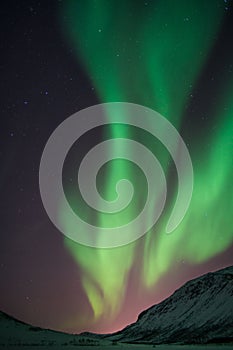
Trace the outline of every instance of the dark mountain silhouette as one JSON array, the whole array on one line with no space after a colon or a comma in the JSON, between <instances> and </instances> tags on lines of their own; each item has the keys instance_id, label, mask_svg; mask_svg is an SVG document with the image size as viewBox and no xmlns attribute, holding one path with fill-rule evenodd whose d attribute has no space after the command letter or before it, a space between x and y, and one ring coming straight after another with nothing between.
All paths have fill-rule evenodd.
<instances>
[{"instance_id":1,"label":"dark mountain silhouette","mask_svg":"<svg viewBox=\"0 0 233 350\"><path fill-rule=\"evenodd\" d=\"M155 344L166 343L181 343L185 344L206 343L224 343L233 342L233 266L211 273L208 273L185 284L164 301L142 312L135 323L128 326L121 331L114 334L105 336L106 339L124 342L137 343L151 343Z\"/></svg>"},{"instance_id":2,"label":"dark mountain silhouette","mask_svg":"<svg viewBox=\"0 0 233 350\"><path fill-rule=\"evenodd\" d=\"M60 332L49 330L38 327L32 326L20 321L13 318L2 312L0 312L0 348L5 348L6 350L8 346L17 346L15 347L30 346L45 346L45 348L53 346L82 345L80 346L91 345L99 345L99 340L95 340L87 337L88 336L74 335L68 334ZM109 341L100 341L104 343Z\"/></svg>"},{"instance_id":3,"label":"dark mountain silhouette","mask_svg":"<svg viewBox=\"0 0 233 350\"><path fill-rule=\"evenodd\" d=\"M165 344L171 343L188 344L227 343L233 343L233 266L211 273L206 274L200 277L190 281L185 284L164 301L147 309L140 314L137 321L118 332L111 334L100 335L86 332L79 335L73 335L32 326L17 320L0 311L0 347L11 345L20 346L24 345L39 346L86 345L108 345L119 342L124 343Z\"/></svg>"}]
</instances>

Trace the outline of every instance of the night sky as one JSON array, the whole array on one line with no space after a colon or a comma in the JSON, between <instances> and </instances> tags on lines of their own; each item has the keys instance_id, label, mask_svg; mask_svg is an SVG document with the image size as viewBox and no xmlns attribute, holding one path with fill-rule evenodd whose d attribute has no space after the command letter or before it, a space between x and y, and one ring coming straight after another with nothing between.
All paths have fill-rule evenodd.
<instances>
[{"instance_id":1,"label":"night sky","mask_svg":"<svg viewBox=\"0 0 233 350\"><path fill-rule=\"evenodd\" d=\"M0 310L30 324L62 331L78 333L82 331L113 332L135 321L141 311L164 299L189 279L233 264L233 233L232 228L233 194L232 178L233 162L232 152L233 140L233 11L231 2L226 0L130 1L104 0L26 1L4 1L1 6L1 127L0 150L1 167L0 180L1 202L0 261ZM39 187L39 169L42 152L49 137L59 124L76 112L99 103L120 101L135 103L154 109L170 121L179 131L189 149L194 171L194 189L190 206L182 223L172 235L166 235L164 230L176 192L177 180L174 167L165 149L148 135L136 129L101 127L86 134L70 152L64 170L64 185L71 204L81 212L80 203L75 197L73 161L79 162L86 152L102 140L121 135L140 141L158 155L167 175L169 199L162 217L150 232L132 244L114 249L99 249L83 246L68 239L50 221L42 203ZM116 166L120 166L119 176L126 173L141 184L141 174L135 175L128 165L115 163L112 169L107 167L99 178L100 185L107 197L115 181ZM111 218L99 215L98 220L105 226ZM61 214L61 219L69 232L69 224ZM88 211L83 211L81 215L95 215ZM143 190L136 201L143 199Z\"/></svg>"}]
</instances>

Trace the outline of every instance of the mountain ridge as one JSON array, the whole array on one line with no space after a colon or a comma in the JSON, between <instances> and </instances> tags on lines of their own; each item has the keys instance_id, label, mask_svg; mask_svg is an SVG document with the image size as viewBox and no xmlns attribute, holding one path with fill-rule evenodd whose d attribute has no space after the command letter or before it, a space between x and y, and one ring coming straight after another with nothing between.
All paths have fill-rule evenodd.
<instances>
[{"instance_id":1,"label":"mountain ridge","mask_svg":"<svg viewBox=\"0 0 233 350\"><path fill-rule=\"evenodd\" d=\"M164 343L182 343L186 344L195 343L206 343L221 339L233 341L233 265L213 272L210 272L187 282L162 302L158 303L143 311L139 315L136 322L111 335L106 335L103 337L110 340L137 343L155 343L159 344Z\"/></svg>"},{"instance_id":2,"label":"mountain ridge","mask_svg":"<svg viewBox=\"0 0 233 350\"><path fill-rule=\"evenodd\" d=\"M53 346L74 346L99 345L100 341L96 339L89 338L88 336L83 336L76 334L70 334L49 329L44 329L40 327L31 325L17 319L1 311L0 314L0 348L4 347L5 348L9 346L19 347L24 346L45 346L45 348ZM101 341L104 345L109 343L107 340L105 341Z\"/></svg>"},{"instance_id":3,"label":"mountain ridge","mask_svg":"<svg viewBox=\"0 0 233 350\"><path fill-rule=\"evenodd\" d=\"M129 325L117 332L110 334L98 334L86 332L75 335L60 332L29 325L10 316L3 312L0 312L0 345L56 345L106 345L119 342L124 343L163 344L195 344L218 343L233 343L233 265L213 272L210 272L187 282L179 288L170 296L161 302L150 307L139 314L136 322Z\"/></svg>"}]
</instances>

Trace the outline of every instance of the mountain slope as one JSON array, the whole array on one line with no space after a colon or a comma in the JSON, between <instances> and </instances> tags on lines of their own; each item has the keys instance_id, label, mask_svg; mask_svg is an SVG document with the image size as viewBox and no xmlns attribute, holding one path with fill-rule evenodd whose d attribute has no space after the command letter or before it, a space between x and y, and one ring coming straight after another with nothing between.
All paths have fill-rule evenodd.
<instances>
[{"instance_id":1,"label":"mountain slope","mask_svg":"<svg viewBox=\"0 0 233 350\"><path fill-rule=\"evenodd\" d=\"M168 298L159 304L155 305L141 313L135 323L114 334L101 335L88 333L84 333L80 335L72 335L31 326L0 312L0 346L17 345L55 346L64 345L108 345L113 342L158 344L167 343L176 343L187 344L216 342L220 343L233 342L233 266L216 272L210 273L190 281L176 291Z\"/></svg>"},{"instance_id":2,"label":"mountain slope","mask_svg":"<svg viewBox=\"0 0 233 350\"><path fill-rule=\"evenodd\" d=\"M229 342L233 341L233 266L219 271L207 274L188 282L167 299L143 312L139 316L137 322L114 334L104 336L108 339L124 342L165 343L197 343L220 342Z\"/></svg>"},{"instance_id":3,"label":"mountain slope","mask_svg":"<svg viewBox=\"0 0 233 350\"><path fill-rule=\"evenodd\" d=\"M80 346L89 345L99 345L99 341L84 336L74 335L64 333L50 330L43 329L38 327L31 326L27 324L17 320L9 316L2 312L0 312L0 348L4 347L5 349L9 346L45 346L45 348L53 346L57 347L63 345L82 345Z\"/></svg>"}]
</instances>

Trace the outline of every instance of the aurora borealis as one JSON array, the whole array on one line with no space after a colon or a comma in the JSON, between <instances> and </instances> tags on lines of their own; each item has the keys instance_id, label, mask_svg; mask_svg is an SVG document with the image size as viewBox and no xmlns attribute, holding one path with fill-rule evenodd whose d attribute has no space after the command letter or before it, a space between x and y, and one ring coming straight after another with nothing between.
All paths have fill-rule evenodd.
<instances>
[{"instance_id":1,"label":"aurora borealis","mask_svg":"<svg viewBox=\"0 0 233 350\"><path fill-rule=\"evenodd\" d=\"M195 0L163 1L68 0L54 2L49 11L36 1L21 7L18 18L16 9L5 8L9 17L32 39L25 40L26 34L12 34L10 27L7 38L16 53L18 65L10 76L10 97L6 97L5 118L5 146L2 158L6 175L2 174L3 222L4 232L1 238L2 310L33 324L71 332L91 331L100 332L112 332L135 320L139 312L169 295L185 281L200 274L232 264L233 238L232 224L233 196L232 174L233 166L233 54L231 42L233 31L232 2L223 0L203 1ZM168 198L161 218L146 235L134 242L121 247L108 249L92 248L76 243L59 233L47 217L40 199L38 185L38 170L41 153L48 138L55 128L70 115L93 104L119 101L139 104L159 112L177 128L189 149L193 165L194 185L190 206L183 220L171 235L166 234L165 229L177 196L177 174L171 157L165 147L146 132L120 124L102 127L87 134L69 153L65 163L64 184L67 196L75 211L81 212L86 221L91 220L101 227L116 226L135 217L145 202L145 175L136 165L121 159L110 162L97 175L97 186L106 201L116 199L115 184L122 178L130 179L135 188L135 196L124 212L108 215L85 207L76 188L77 165L86 152L99 142L113 138L129 138L141 143L155 154L160 162L167 180ZM5 72L9 72L13 63L6 48ZM70 224L63 215L61 202L59 217L68 231ZM148 215L153 215L158 200L156 195ZM20 162L19 152L28 154L29 165L25 159ZM108 151L113 158L119 148L110 147ZM9 174L14 174L16 180L13 186ZM21 78L20 83L15 83L17 73ZM11 224L5 219L14 214ZM45 28L40 30L40 22L45 23ZM9 199L15 194L14 204ZM147 223L142 221L142 229ZM22 24L24 16L27 20Z\"/></svg>"}]
</instances>

